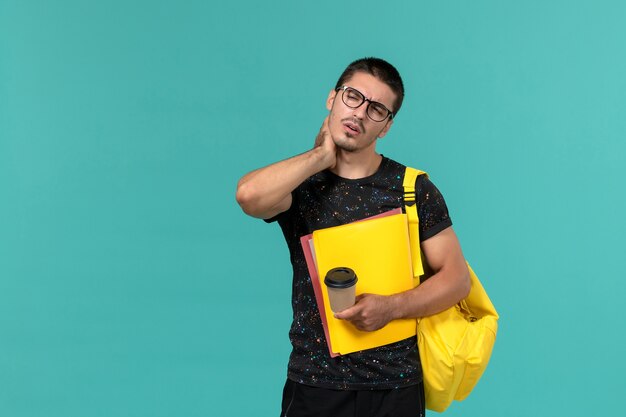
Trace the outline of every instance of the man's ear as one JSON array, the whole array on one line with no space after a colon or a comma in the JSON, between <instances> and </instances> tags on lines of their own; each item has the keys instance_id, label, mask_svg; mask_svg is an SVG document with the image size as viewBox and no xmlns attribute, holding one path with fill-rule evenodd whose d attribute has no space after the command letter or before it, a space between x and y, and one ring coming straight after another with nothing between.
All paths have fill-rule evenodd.
<instances>
[{"instance_id":1,"label":"man's ear","mask_svg":"<svg viewBox=\"0 0 626 417\"><path fill-rule=\"evenodd\" d=\"M332 108L333 103L337 93L337 91L333 89L334 90L331 90L328 96L326 103L326 107L329 112Z\"/></svg>"},{"instance_id":2,"label":"man's ear","mask_svg":"<svg viewBox=\"0 0 626 417\"><path fill-rule=\"evenodd\" d=\"M378 138L383 138L387 133L391 127L393 123L394 119L389 119L386 124L384 128L382 130L378 135Z\"/></svg>"}]
</instances>

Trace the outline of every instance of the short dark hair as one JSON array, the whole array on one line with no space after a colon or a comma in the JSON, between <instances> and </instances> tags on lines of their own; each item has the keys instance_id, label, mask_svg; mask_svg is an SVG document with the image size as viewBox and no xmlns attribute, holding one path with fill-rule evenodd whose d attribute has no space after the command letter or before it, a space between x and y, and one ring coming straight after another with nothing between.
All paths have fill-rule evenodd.
<instances>
[{"instance_id":1,"label":"short dark hair","mask_svg":"<svg viewBox=\"0 0 626 417\"><path fill-rule=\"evenodd\" d=\"M389 86L396 96L396 99L393 105L393 113L396 114L399 110L402 104L404 96L404 88L402 80L399 73L396 68L386 61L382 59L373 57L366 57L354 61L347 67L341 75L336 85L335 89L343 87L348 80L357 72L365 72L377 78Z\"/></svg>"}]
</instances>

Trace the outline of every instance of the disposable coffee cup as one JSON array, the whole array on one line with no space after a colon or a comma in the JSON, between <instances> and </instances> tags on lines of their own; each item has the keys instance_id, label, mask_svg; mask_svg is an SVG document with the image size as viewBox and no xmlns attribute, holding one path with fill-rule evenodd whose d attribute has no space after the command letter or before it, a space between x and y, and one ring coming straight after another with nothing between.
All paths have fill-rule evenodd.
<instances>
[{"instance_id":1,"label":"disposable coffee cup","mask_svg":"<svg viewBox=\"0 0 626 417\"><path fill-rule=\"evenodd\" d=\"M339 267L329 270L325 277L324 282L327 287L331 310L335 313L339 312L348 308L355 304L355 296L356 284L358 279L354 271L347 267Z\"/></svg>"}]
</instances>

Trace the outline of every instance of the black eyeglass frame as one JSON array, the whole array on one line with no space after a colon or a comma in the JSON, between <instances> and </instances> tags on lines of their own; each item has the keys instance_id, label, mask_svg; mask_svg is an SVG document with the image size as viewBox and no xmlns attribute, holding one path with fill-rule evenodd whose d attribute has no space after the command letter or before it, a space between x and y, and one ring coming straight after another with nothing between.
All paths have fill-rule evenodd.
<instances>
[{"instance_id":1,"label":"black eyeglass frame","mask_svg":"<svg viewBox=\"0 0 626 417\"><path fill-rule=\"evenodd\" d=\"M368 102L367 106L366 111L367 116L374 122L384 122L387 118L394 119L395 113L388 108L383 104L379 102L371 100L365 97L365 95L356 89L352 87L344 86L336 88L335 91L343 90L342 93L342 102L350 108L355 109L360 107L364 102ZM388 113L383 119L379 120L374 120L369 113L370 104L374 104L382 106ZM347 90L351 90L357 93L362 97L362 101L357 106L353 106L347 103L344 97Z\"/></svg>"}]
</instances>

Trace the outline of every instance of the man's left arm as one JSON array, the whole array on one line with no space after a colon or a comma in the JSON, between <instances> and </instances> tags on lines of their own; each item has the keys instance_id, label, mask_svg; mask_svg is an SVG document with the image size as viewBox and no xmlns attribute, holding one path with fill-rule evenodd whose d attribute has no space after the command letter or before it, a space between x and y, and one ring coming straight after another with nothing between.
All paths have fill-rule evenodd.
<instances>
[{"instance_id":1,"label":"man's left arm","mask_svg":"<svg viewBox=\"0 0 626 417\"><path fill-rule=\"evenodd\" d=\"M438 313L452 306L468 296L471 284L468 269L457 237L451 226L420 244L426 261L434 273L431 277L412 290L388 296L369 294L360 294L355 305L334 315L336 318L348 320L360 330L369 331L379 330L392 320L404 318L418 318Z\"/></svg>"}]
</instances>

